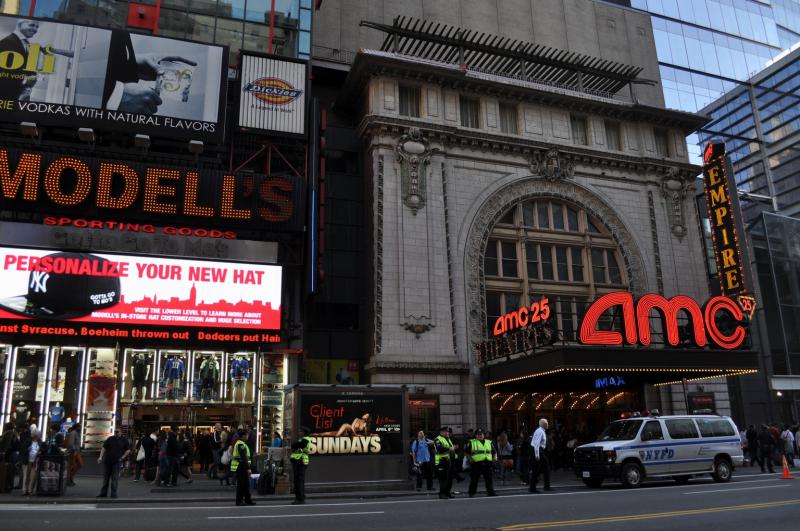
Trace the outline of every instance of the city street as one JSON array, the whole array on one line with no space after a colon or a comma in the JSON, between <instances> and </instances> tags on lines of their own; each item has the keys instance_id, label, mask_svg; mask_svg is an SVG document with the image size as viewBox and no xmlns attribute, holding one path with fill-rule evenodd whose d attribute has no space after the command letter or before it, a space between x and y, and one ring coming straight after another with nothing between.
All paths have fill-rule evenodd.
<instances>
[{"instance_id":1,"label":"city street","mask_svg":"<svg viewBox=\"0 0 800 531\"><path fill-rule=\"evenodd\" d=\"M237 507L224 503L201 504L29 505L0 505L1 517L7 529L45 529L52 527L62 530L109 529L218 529L222 528L257 529L278 525L283 529L501 529L514 530L552 528L588 528L621 530L704 529L708 528L789 530L797 529L800 518L800 480L781 480L778 475L752 475L736 478L729 484L714 483L710 479L698 478L681 487L670 482L654 482L635 490L626 490L614 484L593 490L578 486L566 486L546 494L530 495L517 492L490 499L480 494L472 499L462 495L448 502L432 497L390 498L380 500L309 500L307 505L300 507L289 505L284 501L252 507Z\"/></svg>"}]
</instances>

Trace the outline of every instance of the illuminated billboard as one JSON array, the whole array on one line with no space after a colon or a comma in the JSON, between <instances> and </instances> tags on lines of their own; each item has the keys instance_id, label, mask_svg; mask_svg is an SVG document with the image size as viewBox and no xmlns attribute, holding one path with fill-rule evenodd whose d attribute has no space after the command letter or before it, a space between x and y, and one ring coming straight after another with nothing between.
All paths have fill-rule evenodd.
<instances>
[{"instance_id":1,"label":"illuminated billboard","mask_svg":"<svg viewBox=\"0 0 800 531\"><path fill-rule=\"evenodd\" d=\"M187 139L218 141L223 140L228 57L227 47L134 33L120 29L106 29L28 18L0 16L0 120L11 122L29 121L42 125L89 127Z\"/></svg>"},{"instance_id":2,"label":"illuminated billboard","mask_svg":"<svg viewBox=\"0 0 800 531\"><path fill-rule=\"evenodd\" d=\"M241 75L241 86L238 125L243 128L248 129L303 135L305 131L306 88L307 68L305 61L242 53L240 69Z\"/></svg>"},{"instance_id":3,"label":"illuminated billboard","mask_svg":"<svg viewBox=\"0 0 800 531\"><path fill-rule=\"evenodd\" d=\"M233 329L280 330L282 269L278 266L123 255L111 255L0 247L0 319L18 319L36 321L66 321L82 323L112 323L118 325L173 326Z\"/></svg>"}]
</instances>

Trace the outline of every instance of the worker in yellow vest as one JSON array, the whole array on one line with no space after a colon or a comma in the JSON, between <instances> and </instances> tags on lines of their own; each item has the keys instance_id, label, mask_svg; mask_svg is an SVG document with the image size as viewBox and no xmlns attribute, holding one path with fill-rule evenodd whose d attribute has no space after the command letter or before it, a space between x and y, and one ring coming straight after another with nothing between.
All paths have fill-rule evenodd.
<instances>
[{"instance_id":1,"label":"worker in yellow vest","mask_svg":"<svg viewBox=\"0 0 800 531\"><path fill-rule=\"evenodd\" d=\"M230 466L230 471L236 476L236 505L241 506L246 505L251 506L256 504L252 501L250 489L250 472L251 454L250 449L246 443L248 436L248 432L244 429L238 429L238 438L233 448Z\"/></svg>"},{"instance_id":2,"label":"worker in yellow vest","mask_svg":"<svg viewBox=\"0 0 800 531\"><path fill-rule=\"evenodd\" d=\"M455 459L455 447L449 436L449 431L447 427L442 427L439 431L439 436L435 437L434 444L435 449L434 462L439 483L439 499L448 499L454 497L451 493L452 483L452 460Z\"/></svg>"},{"instance_id":3,"label":"worker in yellow vest","mask_svg":"<svg viewBox=\"0 0 800 531\"><path fill-rule=\"evenodd\" d=\"M293 451L290 457L292 467L295 499L292 504L297 505L305 503L305 476L307 467L309 463L309 458L313 440L309 437L310 429L301 425L300 430L302 436L292 443L291 447Z\"/></svg>"},{"instance_id":4,"label":"worker in yellow vest","mask_svg":"<svg viewBox=\"0 0 800 531\"><path fill-rule=\"evenodd\" d=\"M475 430L475 438L471 440L467 449L470 459L471 466L470 471L471 478L469 488L469 496L473 498L476 493L479 480L481 476L483 476L488 496L496 496L493 486L493 464L497 456L496 451L491 441L486 439L482 429Z\"/></svg>"}]
</instances>

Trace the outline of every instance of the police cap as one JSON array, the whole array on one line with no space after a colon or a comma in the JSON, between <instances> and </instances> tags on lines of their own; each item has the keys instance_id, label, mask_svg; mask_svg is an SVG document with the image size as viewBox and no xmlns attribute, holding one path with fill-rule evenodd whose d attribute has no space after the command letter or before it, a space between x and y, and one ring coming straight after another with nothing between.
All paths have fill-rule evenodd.
<instances>
[{"instance_id":1,"label":"police cap","mask_svg":"<svg viewBox=\"0 0 800 531\"><path fill-rule=\"evenodd\" d=\"M484 431L480 428L479 428L474 431L475 435L483 435L484 433Z\"/></svg>"},{"instance_id":2,"label":"police cap","mask_svg":"<svg viewBox=\"0 0 800 531\"><path fill-rule=\"evenodd\" d=\"M451 429L447 427L445 427L444 426L439 429L439 432L447 432Z\"/></svg>"}]
</instances>

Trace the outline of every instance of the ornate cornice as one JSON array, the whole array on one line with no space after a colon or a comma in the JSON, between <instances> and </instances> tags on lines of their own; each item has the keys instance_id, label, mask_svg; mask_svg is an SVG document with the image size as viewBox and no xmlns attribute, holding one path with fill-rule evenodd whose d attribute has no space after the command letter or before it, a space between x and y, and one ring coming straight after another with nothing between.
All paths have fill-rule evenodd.
<instances>
[{"instance_id":1,"label":"ornate cornice","mask_svg":"<svg viewBox=\"0 0 800 531\"><path fill-rule=\"evenodd\" d=\"M575 165L579 164L661 176L672 174L684 180L690 181L700 174L701 167L687 163L616 153L561 144L557 144L477 130L466 129L408 119L376 115L365 115L359 125L359 134L365 137L390 136L398 139L411 128L417 128L427 141L441 145L443 149L447 147L468 148L473 151L481 151L514 155L521 155L531 162L536 153L545 153L556 148L559 156ZM393 141L392 150L397 145Z\"/></svg>"},{"instance_id":2,"label":"ornate cornice","mask_svg":"<svg viewBox=\"0 0 800 531\"><path fill-rule=\"evenodd\" d=\"M468 339L470 347L487 337L484 329L486 321L485 308L485 278L483 272L483 258L490 232L494 226L511 205L537 197L555 198L578 205L596 218L602 221L619 247L624 260L631 291L638 295L644 293L648 287L643 258L632 234L625 226L614 209L593 192L571 181L546 179L533 177L515 181L498 190L483 203L473 219L466 243L465 256L466 290L468 314Z\"/></svg>"}]
</instances>

